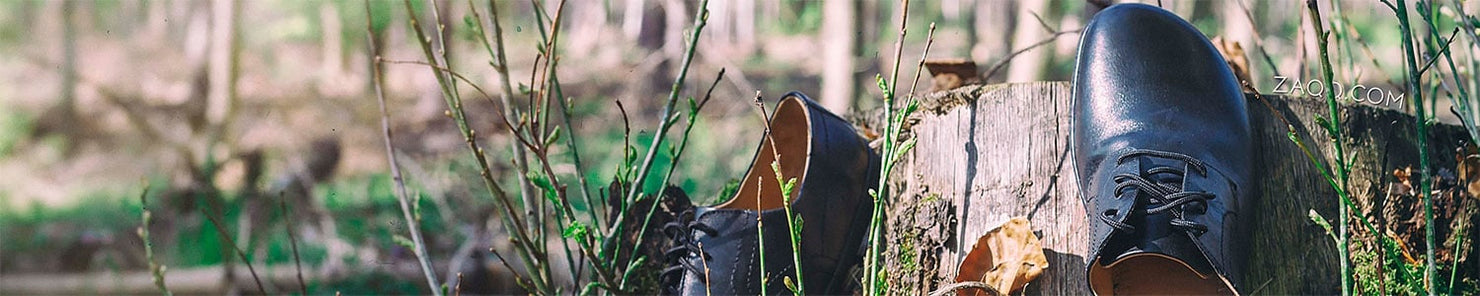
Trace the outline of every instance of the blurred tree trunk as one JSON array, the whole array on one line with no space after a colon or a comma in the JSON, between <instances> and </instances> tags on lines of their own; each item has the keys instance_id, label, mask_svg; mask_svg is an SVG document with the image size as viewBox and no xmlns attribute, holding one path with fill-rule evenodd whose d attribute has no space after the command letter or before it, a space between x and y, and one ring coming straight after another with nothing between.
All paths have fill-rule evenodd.
<instances>
[{"instance_id":1,"label":"blurred tree trunk","mask_svg":"<svg viewBox=\"0 0 1480 296\"><path fill-rule=\"evenodd\" d=\"M1200 6L1198 1L1165 1L1162 3L1153 3L1186 19L1197 19L1197 11L1201 5Z\"/></svg>"},{"instance_id":2,"label":"blurred tree trunk","mask_svg":"<svg viewBox=\"0 0 1480 296\"><path fill-rule=\"evenodd\" d=\"M681 61L683 56L686 45L684 32L688 27L688 21L687 17L690 13L688 7L684 1L680 0L666 0L664 3L664 14L665 24L663 50L670 66L663 73L670 75L676 75L677 68L671 66L673 63Z\"/></svg>"},{"instance_id":3,"label":"blurred tree trunk","mask_svg":"<svg viewBox=\"0 0 1480 296\"><path fill-rule=\"evenodd\" d=\"M236 84L239 70L238 60L239 52L239 44L237 36L238 16L240 2L229 0L216 0L212 6L212 23L210 63L210 94L208 98L206 113L207 122L216 128L215 133L219 134L230 121L238 100Z\"/></svg>"},{"instance_id":4,"label":"blurred tree trunk","mask_svg":"<svg viewBox=\"0 0 1480 296\"><path fill-rule=\"evenodd\" d=\"M211 26L211 35L210 70L208 77L210 84L206 107L206 120L210 127L206 135L204 147L200 154L207 158L207 163L214 163L215 155L210 151L221 139L225 139L224 134L232 118L237 102L237 89L239 44L237 36L238 15L240 3L232 0L217 0L211 4L211 18L214 22ZM231 292L226 294L235 294L235 283L230 279L235 279L235 271L234 248L222 248L226 283ZM197 176L209 184L211 176ZM206 215L214 215L225 211L208 211ZM219 199L219 194L208 198Z\"/></svg>"},{"instance_id":5,"label":"blurred tree trunk","mask_svg":"<svg viewBox=\"0 0 1480 296\"><path fill-rule=\"evenodd\" d=\"M608 50L615 49L615 47L598 47L604 40L602 34L608 22L608 9L605 1L594 1L590 2L575 2L567 3L567 10L573 18L569 18L568 37L561 40L569 40L564 47L570 53L593 53L596 49Z\"/></svg>"},{"instance_id":6,"label":"blurred tree trunk","mask_svg":"<svg viewBox=\"0 0 1480 296\"><path fill-rule=\"evenodd\" d=\"M1050 0L1026 0L1019 3L1013 28L1012 48L1000 55L1006 56L1012 51L1020 50L1048 38L1051 33L1039 21L1033 14L1043 16L1048 10L1050 6ZM1027 82L1040 80L1051 57L1051 51L1038 49L1025 51L1014 57L1005 57L1012 59L1007 68L1007 82Z\"/></svg>"},{"instance_id":7,"label":"blurred tree trunk","mask_svg":"<svg viewBox=\"0 0 1480 296\"><path fill-rule=\"evenodd\" d=\"M853 0L826 0L823 5L822 43L823 53L821 104L834 113L843 114L848 112L854 101L857 84L854 78L855 69L855 57L857 50L858 35L857 11L858 3Z\"/></svg>"},{"instance_id":8,"label":"blurred tree trunk","mask_svg":"<svg viewBox=\"0 0 1480 296\"><path fill-rule=\"evenodd\" d=\"M127 28L126 32L130 34L137 32L139 28L139 23L144 14L144 0L133 0L129 1L122 1L117 5L121 6L117 10L121 16L116 22L109 25L122 28Z\"/></svg>"},{"instance_id":9,"label":"blurred tree trunk","mask_svg":"<svg viewBox=\"0 0 1480 296\"><path fill-rule=\"evenodd\" d=\"M1256 65L1261 65L1262 63L1255 62L1259 56L1258 49L1255 48L1253 26L1241 5L1238 1L1244 0L1237 0L1235 1L1223 1L1217 11L1218 19L1221 20L1220 25L1221 36L1226 40L1233 41L1240 43L1245 50L1246 56L1250 62L1248 66L1252 68L1248 70L1252 76L1266 72L1264 71L1253 71L1252 67ZM1252 80L1250 83L1255 83L1262 80L1257 77L1248 77Z\"/></svg>"},{"instance_id":10,"label":"blurred tree trunk","mask_svg":"<svg viewBox=\"0 0 1480 296\"><path fill-rule=\"evenodd\" d=\"M956 22L962 19L965 13L963 12L965 4L960 0L944 0L940 2L940 13L946 22Z\"/></svg>"},{"instance_id":11,"label":"blurred tree trunk","mask_svg":"<svg viewBox=\"0 0 1480 296\"><path fill-rule=\"evenodd\" d=\"M754 0L733 0L734 10L734 46L740 49L740 52L747 56L754 51L756 43L756 4Z\"/></svg>"},{"instance_id":12,"label":"blurred tree trunk","mask_svg":"<svg viewBox=\"0 0 1480 296\"><path fill-rule=\"evenodd\" d=\"M38 16L43 10L38 5L37 7L38 1L21 1L17 10L21 11L20 15L21 21L20 23L29 25L32 28L36 28L39 24L35 23L37 14Z\"/></svg>"},{"instance_id":13,"label":"blurred tree trunk","mask_svg":"<svg viewBox=\"0 0 1480 296\"><path fill-rule=\"evenodd\" d=\"M144 32L145 39L155 41L162 41L164 36L167 36L167 25L169 20L165 3L156 1L147 3L145 20L146 24L146 28Z\"/></svg>"},{"instance_id":14,"label":"blurred tree trunk","mask_svg":"<svg viewBox=\"0 0 1480 296\"><path fill-rule=\"evenodd\" d=\"M975 9L971 16L970 27L968 31L971 40L968 44L971 59L977 61L988 61L1002 57L1010 52L1013 12L1014 3L1009 1L980 1L975 4ZM989 82L1000 82L1004 80L1002 73L998 73L995 77L983 77Z\"/></svg>"},{"instance_id":15,"label":"blurred tree trunk","mask_svg":"<svg viewBox=\"0 0 1480 296\"><path fill-rule=\"evenodd\" d=\"M326 85L334 84L342 74L344 67L342 22L335 6L337 2L327 1L320 3L319 8L321 35L321 55L322 59L319 75L321 93Z\"/></svg>"},{"instance_id":16,"label":"blurred tree trunk","mask_svg":"<svg viewBox=\"0 0 1480 296\"><path fill-rule=\"evenodd\" d=\"M624 4L622 27L622 31L625 37L631 40L637 40L641 32L644 21L644 17L646 9L646 0L626 0Z\"/></svg>"},{"instance_id":17,"label":"blurred tree trunk","mask_svg":"<svg viewBox=\"0 0 1480 296\"><path fill-rule=\"evenodd\" d=\"M710 2L707 8L710 9L704 36L713 44L727 45L732 42L733 18L730 0L721 2Z\"/></svg>"},{"instance_id":18,"label":"blurred tree trunk","mask_svg":"<svg viewBox=\"0 0 1480 296\"><path fill-rule=\"evenodd\" d=\"M887 17L881 17L882 11L888 11L880 7L887 7L888 3L881 1L862 1L858 8L857 22L859 26L857 33L860 39L855 43L859 46L853 51L861 57L866 57L865 53L877 53L882 45L881 25ZM876 75L882 73L880 66L880 59L872 58L859 58L863 65L855 65L854 79L855 83L862 82L866 85L874 79ZM862 91L866 93L870 93L878 88L872 87L857 87L854 91ZM860 109L873 108L872 106L861 106L856 104ZM862 102L869 102L868 99Z\"/></svg>"},{"instance_id":19,"label":"blurred tree trunk","mask_svg":"<svg viewBox=\"0 0 1480 296\"><path fill-rule=\"evenodd\" d=\"M56 96L58 100L43 111L30 133L30 137L39 138L51 135L60 135L68 141L63 142L64 154L71 155L75 152L80 140L87 138L85 133L88 129L81 126L87 122L78 122L76 102L77 68L76 40L77 36L77 15L77 3L70 1L63 1L59 3L53 3L43 10L44 18L60 20L61 27L44 27L37 31L46 32L36 35L56 35L55 30L60 29L60 65L57 71L61 80L58 87Z\"/></svg>"},{"instance_id":20,"label":"blurred tree trunk","mask_svg":"<svg viewBox=\"0 0 1480 296\"><path fill-rule=\"evenodd\" d=\"M765 0L760 2L761 7L760 8L759 19L766 20L770 27L770 28L774 28L779 25L778 20L780 20L781 14L781 0Z\"/></svg>"},{"instance_id":21,"label":"blurred tree trunk","mask_svg":"<svg viewBox=\"0 0 1480 296\"><path fill-rule=\"evenodd\" d=\"M62 67L61 98L58 108L62 113L64 120L70 121L76 119L76 109L75 104L77 77L77 31L75 19L77 2L71 1L63 1L62 6L63 38L63 63Z\"/></svg>"}]
</instances>

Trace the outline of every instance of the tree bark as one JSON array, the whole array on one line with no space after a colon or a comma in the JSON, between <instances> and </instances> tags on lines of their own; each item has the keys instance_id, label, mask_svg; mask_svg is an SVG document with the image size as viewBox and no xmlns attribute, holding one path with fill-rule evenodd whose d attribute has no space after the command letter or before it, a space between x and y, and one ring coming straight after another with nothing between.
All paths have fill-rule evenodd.
<instances>
[{"instance_id":1,"label":"tree bark","mask_svg":"<svg viewBox=\"0 0 1480 296\"><path fill-rule=\"evenodd\" d=\"M1088 243L1087 222L1070 153L1071 105L1069 82L1036 82L1023 84L975 85L926 95L912 128L919 144L894 174L903 192L890 208L887 259L891 289L913 294L927 293L953 281L959 262L979 237L1012 216L1027 216L1041 239L1050 265L1044 274L1026 288L1029 295L1088 295L1084 274ZM1339 288L1335 242L1309 220L1307 212L1314 210L1335 222L1337 197L1312 163L1288 137L1284 119L1294 125L1294 132L1325 163L1331 153L1329 136L1313 123L1325 110L1325 103L1315 99L1265 96L1269 105L1249 95L1248 110L1255 134L1257 182L1249 186L1260 195L1242 220L1251 228L1242 285L1245 293L1274 294L1335 294ZM1353 197L1366 207L1386 190L1393 169L1417 165L1411 116L1396 111L1358 104L1344 106L1344 126L1354 158L1351 179ZM1437 124L1429 136L1433 155L1452 155L1466 137L1461 127ZM1454 168L1454 157L1434 158L1436 168Z\"/></svg>"}]
</instances>

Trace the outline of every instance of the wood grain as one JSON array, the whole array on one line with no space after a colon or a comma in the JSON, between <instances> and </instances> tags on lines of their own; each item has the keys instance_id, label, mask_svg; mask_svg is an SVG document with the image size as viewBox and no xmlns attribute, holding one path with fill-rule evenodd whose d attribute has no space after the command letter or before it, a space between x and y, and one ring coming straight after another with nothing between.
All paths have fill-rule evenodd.
<instances>
[{"instance_id":1,"label":"wood grain","mask_svg":"<svg viewBox=\"0 0 1480 296\"><path fill-rule=\"evenodd\" d=\"M887 258L891 290L907 294L925 294L947 283L944 279L954 279L957 266L976 238L1013 216L1026 216L1041 239L1050 265L1046 273L1026 289L1028 295L1088 295L1083 278L1089 231L1069 150L1072 99L1067 82L1036 82L1019 84L973 85L923 96L922 110L912 121L912 131L919 139L916 149L895 172L900 199L891 202ZM1334 221L1338 199L1312 163L1288 137L1284 118L1317 155L1330 155L1330 137L1314 125L1315 117L1327 113L1324 101L1308 98L1295 99L1266 96L1267 105L1251 94L1247 99L1255 138L1259 197L1253 206L1244 284L1244 294L1335 294L1339 287L1335 242L1309 220L1307 213L1313 209ZM1392 177L1384 172L1417 164L1412 117L1393 110L1354 104L1342 108L1354 162L1351 182L1354 195L1366 208ZM1438 124L1430 138L1435 167L1454 168L1454 149L1466 138L1459 127Z\"/></svg>"}]
</instances>

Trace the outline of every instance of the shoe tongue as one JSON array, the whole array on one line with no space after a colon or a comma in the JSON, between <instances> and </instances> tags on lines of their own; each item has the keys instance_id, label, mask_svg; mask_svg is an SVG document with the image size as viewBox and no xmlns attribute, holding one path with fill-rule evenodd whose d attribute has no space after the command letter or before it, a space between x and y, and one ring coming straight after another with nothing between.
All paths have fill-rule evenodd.
<instances>
[{"instance_id":1,"label":"shoe tongue","mask_svg":"<svg viewBox=\"0 0 1480 296\"><path fill-rule=\"evenodd\" d=\"M1183 175L1187 174L1187 163L1178 160L1155 157L1144 156L1140 158L1140 171L1141 175L1152 181L1163 184L1173 184L1180 188L1180 184L1184 181ZM1163 172L1152 174L1151 171L1160 168L1169 168L1183 173L1180 175L1167 172Z\"/></svg>"},{"instance_id":2,"label":"shoe tongue","mask_svg":"<svg viewBox=\"0 0 1480 296\"><path fill-rule=\"evenodd\" d=\"M1209 260L1202 253L1191 237L1185 231L1172 226L1171 221L1175 218L1170 210L1150 215L1145 211L1160 204L1152 204L1150 199L1143 199L1135 211L1125 222L1136 227L1134 232L1117 234L1122 238L1111 238L1126 243L1122 245L1123 251L1101 255L1101 259L1111 259L1101 262L1109 265L1137 254L1154 253L1172 257L1192 268L1203 276L1216 274ZM1153 182L1171 185L1179 189L1184 180L1183 176L1166 172L1151 174L1151 170L1159 168L1171 168L1186 174L1187 164L1181 161L1156 157L1139 157L1139 169L1142 176Z\"/></svg>"},{"instance_id":3,"label":"shoe tongue","mask_svg":"<svg viewBox=\"0 0 1480 296\"><path fill-rule=\"evenodd\" d=\"M1165 255L1172 257L1191 267L1203 276L1213 275L1217 274L1210 263L1190 236L1184 231L1171 226L1170 222L1173 218L1170 212L1164 212L1156 214L1144 214L1144 208L1139 210L1140 214L1133 217L1128 222L1138 227L1134 233L1121 234L1129 236L1127 241L1136 242L1124 251L1113 257L1112 264L1133 255L1145 253L1153 253Z\"/></svg>"},{"instance_id":4,"label":"shoe tongue","mask_svg":"<svg viewBox=\"0 0 1480 296\"><path fill-rule=\"evenodd\" d=\"M717 228L724 227L741 227L746 226L753 227L755 226L758 213L753 211L699 206L694 208L695 221L701 222Z\"/></svg>"}]
</instances>

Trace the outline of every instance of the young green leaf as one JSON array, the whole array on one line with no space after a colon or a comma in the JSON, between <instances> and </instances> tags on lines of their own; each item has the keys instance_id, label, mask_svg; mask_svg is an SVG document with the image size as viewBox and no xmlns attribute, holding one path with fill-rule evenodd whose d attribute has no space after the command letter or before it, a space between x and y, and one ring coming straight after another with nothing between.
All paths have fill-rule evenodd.
<instances>
[{"instance_id":1,"label":"young green leaf","mask_svg":"<svg viewBox=\"0 0 1480 296\"><path fill-rule=\"evenodd\" d=\"M889 93L889 89L888 86L887 81L885 81L881 74L876 74L876 83L879 89L885 93Z\"/></svg>"},{"instance_id":2,"label":"young green leaf","mask_svg":"<svg viewBox=\"0 0 1480 296\"><path fill-rule=\"evenodd\" d=\"M589 234L589 229L586 225L579 221L572 221L572 224L566 227L562 232L562 237L567 238L571 238L575 239L579 242L584 244L586 239Z\"/></svg>"},{"instance_id":3,"label":"young green leaf","mask_svg":"<svg viewBox=\"0 0 1480 296\"><path fill-rule=\"evenodd\" d=\"M393 237L393 242L398 245L405 248L410 249L415 249L415 244L408 238L400 234L394 234Z\"/></svg>"},{"instance_id":4,"label":"young green leaf","mask_svg":"<svg viewBox=\"0 0 1480 296\"><path fill-rule=\"evenodd\" d=\"M553 129L550 134L545 140L545 145L550 146L554 144L559 138L562 130L560 126L556 125Z\"/></svg>"},{"instance_id":5,"label":"young green leaf","mask_svg":"<svg viewBox=\"0 0 1480 296\"><path fill-rule=\"evenodd\" d=\"M544 176L531 171L527 176L527 179L531 181L536 187L540 188L545 198L546 199L553 204L560 204L557 195L557 191L549 180ZM556 211L557 215L563 212L560 211Z\"/></svg>"}]
</instances>

